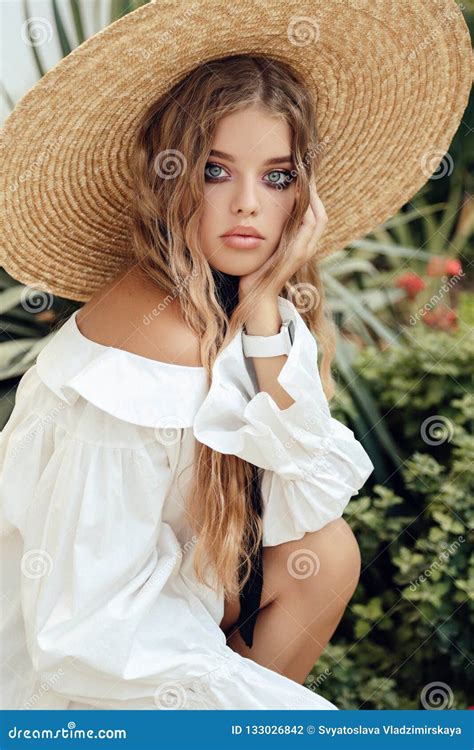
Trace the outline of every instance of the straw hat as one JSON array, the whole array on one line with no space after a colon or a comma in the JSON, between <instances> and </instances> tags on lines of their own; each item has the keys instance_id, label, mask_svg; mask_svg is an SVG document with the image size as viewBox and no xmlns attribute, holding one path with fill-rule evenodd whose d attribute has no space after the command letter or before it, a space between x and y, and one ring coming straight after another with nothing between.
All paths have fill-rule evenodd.
<instances>
[{"instance_id":1,"label":"straw hat","mask_svg":"<svg viewBox=\"0 0 474 750\"><path fill-rule=\"evenodd\" d=\"M133 260L127 216L128 195L131 185L129 157L132 135L145 107L201 62L236 53L259 53L287 61L303 74L317 101L317 186L329 218L321 243L321 258L371 231L405 204L441 165L441 170L453 167L445 156L467 104L474 69L468 28L455 0L238 0L237 4L219 0L156 0L128 14L84 42L52 69L22 98L4 124L2 138L1 208L2 232L0 263L17 280L83 302Z\"/></svg>"}]
</instances>

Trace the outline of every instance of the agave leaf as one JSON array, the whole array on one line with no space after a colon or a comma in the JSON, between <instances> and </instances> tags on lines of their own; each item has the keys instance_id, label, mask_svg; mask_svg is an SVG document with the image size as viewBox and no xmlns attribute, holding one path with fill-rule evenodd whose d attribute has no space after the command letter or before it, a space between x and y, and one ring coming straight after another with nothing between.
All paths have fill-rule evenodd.
<instances>
[{"instance_id":1,"label":"agave leaf","mask_svg":"<svg viewBox=\"0 0 474 750\"><path fill-rule=\"evenodd\" d=\"M460 255L470 239L469 233L463 231L460 220L465 210L465 205L463 201L463 188L461 179L454 179L450 185L451 187L446 209L441 226L443 233L448 238L451 234L456 221L456 226L449 243L450 249L450 255Z\"/></svg>"},{"instance_id":2,"label":"agave leaf","mask_svg":"<svg viewBox=\"0 0 474 750\"><path fill-rule=\"evenodd\" d=\"M8 311L17 306L21 302L22 296L24 292L25 286L20 284L7 288L0 292L0 314L3 314Z\"/></svg>"},{"instance_id":3,"label":"agave leaf","mask_svg":"<svg viewBox=\"0 0 474 750\"><path fill-rule=\"evenodd\" d=\"M357 372L353 370L351 364L357 352L356 348L349 342L340 337L335 355L336 365L350 392L354 401L358 414L370 426L366 432L359 433L358 438L373 460L377 482L384 483L387 476L383 470L383 458L379 447L382 446L396 468L400 468L404 461L399 455L397 446L386 426L384 418L379 409L377 404L370 391Z\"/></svg>"},{"instance_id":4,"label":"agave leaf","mask_svg":"<svg viewBox=\"0 0 474 750\"><path fill-rule=\"evenodd\" d=\"M25 21L25 26L26 32L30 41L30 46L39 76L40 78L44 76L45 72L45 68L40 57L38 47L35 43L31 35L29 24L29 20L31 17L31 15L28 4L28 0L23 0L23 13Z\"/></svg>"},{"instance_id":5,"label":"agave leaf","mask_svg":"<svg viewBox=\"0 0 474 750\"><path fill-rule=\"evenodd\" d=\"M11 387L5 386L0 388L0 432L2 431L10 416L13 409L15 400L16 386Z\"/></svg>"},{"instance_id":6,"label":"agave leaf","mask_svg":"<svg viewBox=\"0 0 474 750\"><path fill-rule=\"evenodd\" d=\"M364 322L357 316L347 316L347 320L344 321L344 328L355 333L360 336L367 345L374 345L374 340L370 332ZM337 335L340 337L339 329Z\"/></svg>"},{"instance_id":7,"label":"agave leaf","mask_svg":"<svg viewBox=\"0 0 474 750\"><path fill-rule=\"evenodd\" d=\"M36 320L34 315L25 312L26 318L25 320L19 319L15 316L14 320L4 318L2 321L2 333L6 334L7 338L16 339L32 338L36 337L40 338L44 335L44 331L41 325L36 325Z\"/></svg>"},{"instance_id":8,"label":"agave leaf","mask_svg":"<svg viewBox=\"0 0 474 750\"><path fill-rule=\"evenodd\" d=\"M326 302L328 307L332 313L344 313L348 311L348 307L346 303L341 299L330 294L328 290L326 290Z\"/></svg>"},{"instance_id":9,"label":"agave leaf","mask_svg":"<svg viewBox=\"0 0 474 750\"><path fill-rule=\"evenodd\" d=\"M71 52L73 48L68 38L62 18L58 7L57 0L51 0L52 4L53 15L55 20L56 27L59 41L63 57L65 57Z\"/></svg>"},{"instance_id":10,"label":"agave leaf","mask_svg":"<svg viewBox=\"0 0 474 750\"><path fill-rule=\"evenodd\" d=\"M21 375L35 362L37 356L46 343L50 339L51 334L41 338L19 339L0 343L0 379L5 380L9 378Z\"/></svg>"},{"instance_id":11,"label":"agave leaf","mask_svg":"<svg viewBox=\"0 0 474 750\"><path fill-rule=\"evenodd\" d=\"M362 304L368 306L372 310L378 310L386 308L387 305L396 303L406 298L406 292L404 289L394 288L387 288L383 287L360 291L360 300Z\"/></svg>"},{"instance_id":12,"label":"agave leaf","mask_svg":"<svg viewBox=\"0 0 474 750\"><path fill-rule=\"evenodd\" d=\"M0 266L0 290L18 284L17 280L10 276L4 268Z\"/></svg>"},{"instance_id":13,"label":"agave leaf","mask_svg":"<svg viewBox=\"0 0 474 750\"><path fill-rule=\"evenodd\" d=\"M410 205L416 206L413 209L405 212L399 212L393 217L386 221L383 225L385 229L390 229L401 224L405 224L417 219L422 215L434 213L443 208L445 204L444 202L417 207L415 202Z\"/></svg>"},{"instance_id":14,"label":"agave leaf","mask_svg":"<svg viewBox=\"0 0 474 750\"><path fill-rule=\"evenodd\" d=\"M462 203L463 186L462 181L458 173L454 172L453 177L449 184L449 194L445 209L442 215L441 221L439 229L442 229L443 234L447 237L450 237L457 219Z\"/></svg>"},{"instance_id":15,"label":"agave leaf","mask_svg":"<svg viewBox=\"0 0 474 750\"><path fill-rule=\"evenodd\" d=\"M390 244L394 241L388 230L382 229L378 229L371 232L371 236L378 242L385 244Z\"/></svg>"},{"instance_id":16,"label":"agave leaf","mask_svg":"<svg viewBox=\"0 0 474 750\"><path fill-rule=\"evenodd\" d=\"M341 249L332 253L328 256L324 257L321 262L321 268L331 268L332 266L336 266L341 262L347 257L347 252L345 249Z\"/></svg>"},{"instance_id":17,"label":"agave leaf","mask_svg":"<svg viewBox=\"0 0 474 750\"><path fill-rule=\"evenodd\" d=\"M336 294L342 299L346 301L350 309L361 317L381 338L390 343L395 343L396 337L392 331L380 321L368 310L364 306L360 301L357 295L355 294L334 278L326 274L325 281L328 289L331 289L334 295Z\"/></svg>"},{"instance_id":18,"label":"agave leaf","mask_svg":"<svg viewBox=\"0 0 474 750\"><path fill-rule=\"evenodd\" d=\"M397 244L406 246L411 244L412 240L410 229L407 223L400 222L392 225L392 231L396 239Z\"/></svg>"},{"instance_id":19,"label":"agave leaf","mask_svg":"<svg viewBox=\"0 0 474 750\"><path fill-rule=\"evenodd\" d=\"M372 276L378 274L377 270L371 262L365 259L359 258L352 258L350 257L341 262L333 268L331 270L331 274L334 276L348 275L355 272L366 273Z\"/></svg>"},{"instance_id":20,"label":"agave leaf","mask_svg":"<svg viewBox=\"0 0 474 750\"><path fill-rule=\"evenodd\" d=\"M71 12L74 24L77 41L79 46L86 38L86 34L85 34L81 8L79 0L70 0Z\"/></svg>"},{"instance_id":21,"label":"agave leaf","mask_svg":"<svg viewBox=\"0 0 474 750\"><path fill-rule=\"evenodd\" d=\"M14 109L15 103L13 99L6 88L2 82L0 82L0 90L3 97L10 111Z\"/></svg>"},{"instance_id":22,"label":"agave leaf","mask_svg":"<svg viewBox=\"0 0 474 750\"><path fill-rule=\"evenodd\" d=\"M93 0L92 17L92 21L94 32L95 33L102 29L103 25L102 21L101 12L103 5L103 0Z\"/></svg>"},{"instance_id":23,"label":"agave leaf","mask_svg":"<svg viewBox=\"0 0 474 750\"><path fill-rule=\"evenodd\" d=\"M358 240L352 241L350 246L356 248L390 256L400 257L417 258L424 260L428 260L433 257L433 253L413 247L386 244L367 239Z\"/></svg>"},{"instance_id":24,"label":"agave leaf","mask_svg":"<svg viewBox=\"0 0 474 750\"><path fill-rule=\"evenodd\" d=\"M440 234L439 233L439 229L440 223L431 214L426 213L420 216L424 229L424 237L426 237L424 244L429 250L434 251L436 250L436 246L439 241ZM419 203L420 206L426 206L427 205L424 198L420 198Z\"/></svg>"},{"instance_id":25,"label":"agave leaf","mask_svg":"<svg viewBox=\"0 0 474 750\"><path fill-rule=\"evenodd\" d=\"M130 4L129 0L110 0L110 23L111 23L125 15L133 9Z\"/></svg>"}]
</instances>

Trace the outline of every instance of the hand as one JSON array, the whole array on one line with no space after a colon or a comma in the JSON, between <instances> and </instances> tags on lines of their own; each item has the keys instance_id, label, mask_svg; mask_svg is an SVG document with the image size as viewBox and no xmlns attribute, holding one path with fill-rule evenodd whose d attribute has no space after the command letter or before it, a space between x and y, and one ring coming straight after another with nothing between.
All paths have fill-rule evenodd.
<instances>
[{"instance_id":1,"label":"hand","mask_svg":"<svg viewBox=\"0 0 474 750\"><path fill-rule=\"evenodd\" d=\"M298 232L293 241L289 246L285 257L281 259L277 278L271 283L271 287L266 291L266 295L277 297L286 283L300 267L309 261L316 253L319 241L326 227L328 218L323 204L317 193L314 177L310 184L310 202ZM239 286L239 300L249 293L259 279L267 269L274 266L278 247L261 267L249 274L240 277Z\"/></svg>"}]
</instances>

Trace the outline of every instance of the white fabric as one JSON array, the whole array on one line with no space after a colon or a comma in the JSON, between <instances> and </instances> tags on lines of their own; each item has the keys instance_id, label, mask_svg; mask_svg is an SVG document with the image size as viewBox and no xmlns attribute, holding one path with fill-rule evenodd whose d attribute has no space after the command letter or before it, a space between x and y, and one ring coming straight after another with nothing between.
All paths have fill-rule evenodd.
<instances>
[{"instance_id":1,"label":"white fabric","mask_svg":"<svg viewBox=\"0 0 474 750\"><path fill-rule=\"evenodd\" d=\"M211 388L204 369L163 363L91 341L78 330L75 313L53 335L19 383L14 409L0 436L0 502L2 622L0 630L2 708L27 708L337 709L330 702L305 687L232 651L219 625L224 611L223 593L198 583L192 570L196 538L185 514L184 499L192 473L196 439L221 452L235 454L263 468L264 546L297 539L337 518L373 471L373 464L353 433L331 416L316 367L317 343L292 303L280 297L278 301L281 317L291 317L295 324L295 343L277 380L297 402L282 411L267 393L259 392L251 361L244 358L240 332L215 360Z\"/></svg>"}]
</instances>

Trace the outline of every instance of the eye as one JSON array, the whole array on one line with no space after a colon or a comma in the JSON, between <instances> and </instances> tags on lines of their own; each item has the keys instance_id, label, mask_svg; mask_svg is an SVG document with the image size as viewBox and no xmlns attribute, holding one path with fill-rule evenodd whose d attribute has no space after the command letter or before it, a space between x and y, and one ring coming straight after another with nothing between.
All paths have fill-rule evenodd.
<instances>
[{"instance_id":1,"label":"eye","mask_svg":"<svg viewBox=\"0 0 474 750\"><path fill-rule=\"evenodd\" d=\"M287 189L294 179L293 175L287 170L273 170L269 173L269 176L276 176L276 179L269 180L274 188L281 190Z\"/></svg>"},{"instance_id":2,"label":"eye","mask_svg":"<svg viewBox=\"0 0 474 750\"><path fill-rule=\"evenodd\" d=\"M205 170L208 169L212 172L211 173L209 177L211 180L214 179L219 179L219 175L215 173L217 172L216 171L224 169L219 165L208 161L205 167Z\"/></svg>"}]
</instances>

